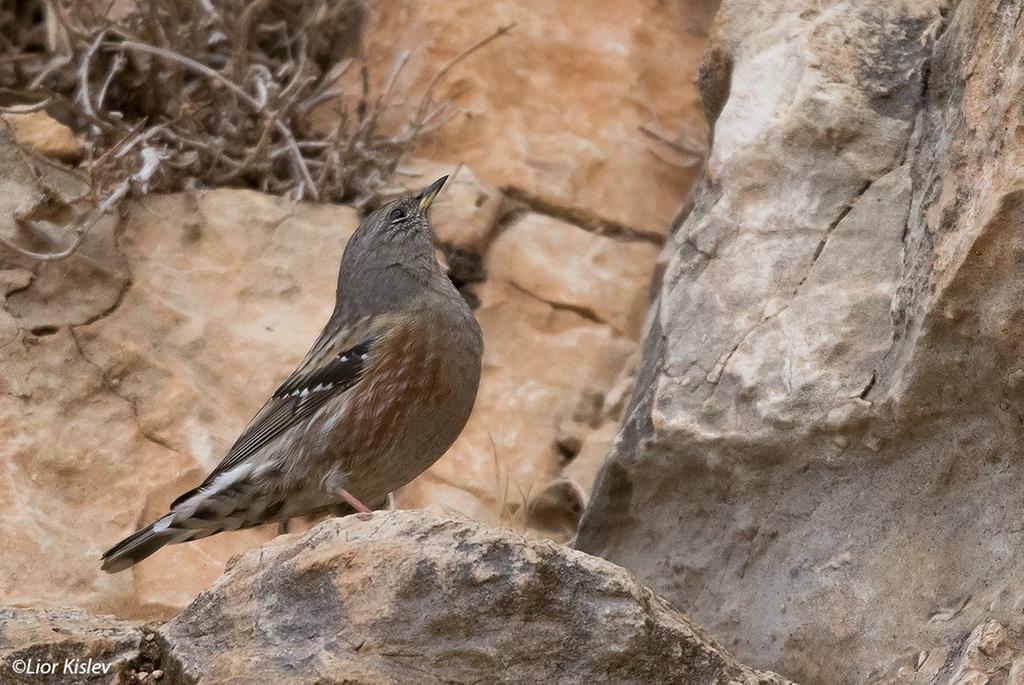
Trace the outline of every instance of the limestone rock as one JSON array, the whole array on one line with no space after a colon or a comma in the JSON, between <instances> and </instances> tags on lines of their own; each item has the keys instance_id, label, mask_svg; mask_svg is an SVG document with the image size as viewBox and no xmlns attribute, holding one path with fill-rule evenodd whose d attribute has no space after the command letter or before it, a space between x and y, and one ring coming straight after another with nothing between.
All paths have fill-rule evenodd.
<instances>
[{"instance_id":1,"label":"limestone rock","mask_svg":"<svg viewBox=\"0 0 1024 685\"><path fill-rule=\"evenodd\" d=\"M220 458L261 403L304 354L332 308L338 258L358 219L351 208L292 202L249 191L219 190L199 195L150 196L130 206L127 221L98 224L73 258L42 264L13 260L0 271L0 351L0 459L9 465L9 477L0 483L0 513L11 523L0 532L0 596L7 602L36 603L41 597L132 617L169 617L217 577L228 557L271 537L275 531L260 529L219 535L194 544L169 547L126 574L110 576L98 572L98 554L125 534L161 514L176 495L198 483ZM543 290L534 295L517 290L499 275L473 287L485 340L485 367L477 406L462 437L440 463L397 495L399 507L432 507L563 541L572 538L589 483L558 484L566 459L557 444L559 422L584 412L581 437L610 417L589 409L621 395L621 377L635 355L637 343L608 324L542 301ZM644 292L647 275L636 269L614 270L617 251L628 257L635 246L567 226L559 229L566 243L546 241L534 248L565 253L597 244L608 268L595 269L590 259L569 260L563 273L585 297L587 282L606 293L615 277L625 292ZM35 189L24 203L29 212L36 200Z\"/></svg>"},{"instance_id":2,"label":"limestone rock","mask_svg":"<svg viewBox=\"0 0 1024 685\"><path fill-rule=\"evenodd\" d=\"M69 127L55 120L43 111L26 113L10 112L3 114L0 118L10 126L18 143L46 156L66 162L78 162L83 154L82 145Z\"/></svg>"},{"instance_id":3,"label":"limestone rock","mask_svg":"<svg viewBox=\"0 0 1024 685\"><path fill-rule=\"evenodd\" d=\"M137 660L144 635L138 624L119 620L111 616L97 616L76 608L16 608L0 607L0 681L7 685L87 685L120 683L119 675Z\"/></svg>"},{"instance_id":4,"label":"limestone rock","mask_svg":"<svg viewBox=\"0 0 1024 685\"><path fill-rule=\"evenodd\" d=\"M1024 681L1024 645L1021 641L1021 634L1011 636L1003 625L996 621L988 621L977 626L958 649L951 650L942 669L931 681L943 685L986 685L1004 677L1006 683L1018 683Z\"/></svg>"},{"instance_id":5,"label":"limestone rock","mask_svg":"<svg viewBox=\"0 0 1024 685\"><path fill-rule=\"evenodd\" d=\"M528 213L504 229L488 252L486 268L490 277L507 282L519 289L554 306L580 312L583 316L609 324L618 331L632 337L638 337L648 303L649 279L658 257L659 248L650 242L634 240L628 241L593 234L567 222L537 213Z\"/></svg>"},{"instance_id":6,"label":"limestone rock","mask_svg":"<svg viewBox=\"0 0 1024 685\"><path fill-rule=\"evenodd\" d=\"M212 191L195 202L184 195L149 197L130 208L130 219L114 233L112 224L94 228L95 250L41 267L30 286L7 296L6 310L23 328L3 349L4 394L0 394L0 457L9 470L0 485L0 511L8 523L0 534L0 594L6 602L37 603L44 598L128 616L169 616L219 575L227 558L272 536L274 531L254 530L217 536L199 544L172 547L130 572L109 576L98 571L99 553L137 526L161 514L176 495L195 484L212 468L258 407L307 350L332 308L338 258L358 219L354 211L346 207L300 204L247 191ZM109 297L97 298L99 278L77 280L71 270L79 260L97 272L125 273L123 284Z\"/></svg>"},{"instance_id":7,"label":"limestone rock","mask_svg":"<svg viewBox=\"0 0 1024 685\"><path fill-rule=\"evenodd\" d=\"M1021 357L1024 244L1020 232L1024 175L1019 123L1024 105L1024 76L1006 65L1019 63L1024 34L1019 2L839 2L747 2L725 1L716 21L703 86L717 119L705 183L677 236L647 336L637 392L580 528L578 547L623 564L724 641L741 659L806 683L863 682L892 674L923 653L940 652L984 621L997 620L1012 632L1020 629L1023 490Z\"/></svg>"},{"instance_id":8,"label":"limestone rock","mask_svg":"<svg viewBox=\"0 0 1024 685\"><path fill-rule=\"evenodd\" d=\"M371 685L389 683L628 683L781 684L787 682L773 674L753 671L739 664L684 617L611 563L547 542L529 542L513 533L416 512L379 512L367 523L351 517L326 521L303 536L287 536L233 561L223 577L173 620L159 629L157 640L163 650L162 668L169 683L227 682L284 685L323 681Z\"/></svg>"},{"instance_id":9,"label":"limestone rock","mask_svg":"<svg viewBox=\"0 0 1024 685\"><path fill-rule=\"evenodd\" d=\"M569 464L562 471L563 476L578 484L587 494L591 492L598 473L613 445L618 432L618 423L613 421L607 421L597 428L582 431L579 447Z\"/></svg>"},{"instance_id":10,"label":"limestone rock","mask_svg":"<svg viewBox=\"0 0 1024 685\"><path fill-rule=\"evenodd\" d=\"M921 652L907 659L894 675L871 681L871 685L979 685L1000 684L1015 685L1024 681L1024 634L1019 630L1009 630L998 621L990 620L977 625L966 637L957 640L948 650L936 649Z\"/></svg>"},{"instance_id":11,"label":"limestone rock","mask_svg":"<svg viewBox=\"0 0 1024 685\"><path fill-rule=\"evenodd\" d=\"M372 69L383 81L397 55L407 50L412 54L398 85L413 108L426 85L448 60L502 26L516 24L511 34L487 46L451 71L435 95L450 95L458 109L456 116L424 143L419 155L454 165L463 161L489 182L581 216L619 223L652 235L665 235L697 171L698 154L679 161L640 127L656 130L673 139L679 131L699 140L705 133L694 75L704 46L704 34L686 29L690 15L705 15L714 0L693 0L676 4L643 0L600 0L583 3L553 3L546 0L504 0L484 3L446 0L391 0L375 4L376 16L366 38Z\"/></svg>"}]
</instances>

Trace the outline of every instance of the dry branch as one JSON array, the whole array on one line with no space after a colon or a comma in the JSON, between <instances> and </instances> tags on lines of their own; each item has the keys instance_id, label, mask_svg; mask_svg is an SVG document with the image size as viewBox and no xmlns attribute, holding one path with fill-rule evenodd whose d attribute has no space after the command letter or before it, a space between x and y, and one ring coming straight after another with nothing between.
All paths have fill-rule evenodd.
<instances>
[{"instance_id":1,"label":"dry branch","mask_svg":"<svg viewBox=\"0 0 1024 685\"><path fill-rule=\"evenodd\" d=\"M399 108L395 101L411 99L395 92L410 53L399 53L381 87L373 90L360 50L361 27L368 12L363 0L201 0L183 3L166 0L138 3L116 22L107 17L111 0L28 0L0 7L0 111L49 111L67 124L86 142L87 159L83 163L93 184L94 208L104 214L124 196L150 190L169 191L233 184L304 197L364 205L377 203L404 156L421 138L445 122L453 109L449 100L435 101L435 92L447 73L464 59L510 31L511 26L501 27L442 66L410 107ZM54 254L40 254L3 241L10 248L34 259L57 259L80 244L96 212L91 212L72 231L72 245ZM314 130L309 117L323 106L330 106L336 120L327 132Z\"/></svg>"},{"instance_id":2,"label":"dry branch","mask_svg":"<svg viewBox=\"0 0 1024 685\"><path fill-rule=\"evenodd\" d=\"M641 125L638 130L644 135L676 155L676 159L667 157L654 147L650 149L651 154L661 161L679 168L690 168L695 167L702 163L708 152L707 145L699 141L686 137L681 132L677 138L672 138L651 126Z\"/></svg>"}]
</instances>

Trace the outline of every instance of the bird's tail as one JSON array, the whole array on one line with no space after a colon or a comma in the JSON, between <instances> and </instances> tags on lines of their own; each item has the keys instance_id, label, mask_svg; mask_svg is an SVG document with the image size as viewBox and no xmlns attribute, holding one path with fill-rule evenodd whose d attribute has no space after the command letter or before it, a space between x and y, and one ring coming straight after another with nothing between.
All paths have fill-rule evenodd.
<instances>
[{"instance_id":1,"label":"bird's tail","mask_svg":"<svg viewBox=\"0 0 1024 685\"><path fill-rule=\"evenodd\" d=\"M102 555L102 570L111 573L117 573L130 567L151 555L167 544L180 541L181 530L169 526L169 515L137 531L116 544Z\"/></svg>"}]
</instances>

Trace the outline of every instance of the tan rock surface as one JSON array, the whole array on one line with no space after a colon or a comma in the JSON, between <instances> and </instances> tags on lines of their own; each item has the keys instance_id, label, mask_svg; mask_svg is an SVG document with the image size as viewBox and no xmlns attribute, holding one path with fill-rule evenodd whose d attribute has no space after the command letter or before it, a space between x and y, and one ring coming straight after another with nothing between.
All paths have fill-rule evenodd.
<instances>
[{"instance_id":1,"label":"tan rock surface","mask_svg":"<svg viewBox=\"0 0 1024 685\"><path fill-rule=\"evenodd\" d=\"M554 306L579 312L582 316L610 324L619 332L637 339L647 309L650 277L660 248L646 241L622 240L596 235L567 222L542 214L528 213L512 223L497 237L488 253L486 269L490 277L504 282Z\"/></svg>"},{"instance_id":2,"label":"tan rock surface","mask_svg":"<svg viewBox=\"0 0 1024 685\"><path fill-rule=\"evenodd\" d=\"M408 160L397 182L413 188L459 167L433 214L453 277L478 299L487 350L480 400L465 434L438 466L398 495L399 506L427 506L561 540L570 538L593 473L597 444L586 436L619 417L600 408L623 392L622 379L634 354L657 249L694 173L655 158L665 150L637 129L641 125L698 136L702 130L693 76L703 39L696 24L657 2L604 3L587 11L566 5L567 17L534 0L477 5L412 4L399 1L382 4L366 46L374 71L390 62L396 49L417 46L403 92L418 93L441 63L503 22L519 22L514 35L459 67L443 85L462 110L424 151L432 161ZM152 196L129 206L126 221L107 220L93 230L73 258L39 264L0 250L0 460L7 468L0 486L0 514L14 522L0 536L0 600L73 604L132 617L169 616L215 578L227 558L273 536L265 530L218 536L197 544L170 548L130 573L109 578L96 572L97 554L125 533L161 512L177 493L194 485L214 465L262 401L306 350L332 305L338 255L357 218L351 209L291 203L247 191L215 190L200 196ZM47 178L48 189L13 173L20 159L10 146L0 146L0 234L35 250L58 250L70 243L70 207L48 208L46 196L70 197L84 190L72 177ZM560 424L574 420L589 463L568 483L559 480L571 454L558 445ZM22 218L34 219L38 230L26 231Z\"/></svg>"},{"instance_id":3,"label":"tan rock surface","mask_svg":"<svg viewBox=\"0 0 1024 685\"><path fill-rule=\"evenodd\" d=\"M234 560L223 577L179 615L159 630L157 640L163 650L162 667L170 685L228 682L291 684L339 681L363 685L389 683L630 683L779 684L788 682L773 674L754 671L739 664L684 617L611 563L547 542L530 542L511 532L415 512L377 512L369 522L352 517L327 521L301 537L289 536Z\"/></svg>"},{"instance_id":4,"label":"tan rock surface","mask_svg":"<svg viewBox=\"0 0 1024 685\"><path fill-rule=\"evenodd\" d=\"M998 620L1011 635L1021 630L1022 482L1021 358L1024 245L1020 232L1024 181L1020 128L1024 91L1020 69L1024 32L1018 3L985 2L838 2L824 10L819 2L725 2L718 17L703 90L722 94L705 186L676 238L640 369L637 394L581 525L578 546L627 566L726 643L741 659L806 683L867 682L915 665L921 653L940 654L984 621Z\"/></svg>"},{"instance_id":5,"label":"tan rock surface","mask_svg":"<svg viewBox=\"0 0 1024 685\"><path fill-rule=\"evenodd\" d=\"M108 685L121 681L118 674L128 671L137 660L144 635L138 624L119 620L111 616L92 615L78 608L16 608L0 607L0 681L6 685Z\"/></svg>"},{"instance_id":6,"label":"tan rock surface","mask_svg":"<svg viewBox=\"0 0 1024 685\"><path fill-rule=\"evenodd\" d=\"M504 0L499 2L390 0L375 5L378 13L367 38L376 73L386 74L399 51L412 50L412 58L402 75L403 92L409 92L411 105L443 64L499 27L515 23L513 32L472 57L453 71L440 90L451 94L462 112L426 142L420 154L439 161L468 164L484 179L499 186L517 188L528 195L583 216L614 222L654 235L665 235L698 169L657 158L665 150L640 131L641 125L660 129L671 139L680 131L700 141L705 131L694 77L705 40L687 17L704 15L715 2L699 0L679 4L642 0L555 3L544 0Z\"/></svg>"},{"instance_id":7,"label":"tan rock surface","mask_svg":"<svg viewBox=\"0 0 1024 685\"><path fill-rule=\"evenodd\" d=\"M33 285L8 297L6 310L45 334L21 333L4 348L4 379L13 389L0 396L0 452L8 472L1 485L0 508L11 525L4 528L1 593L5 601L73 603L129 615L170 615L221 573L225 559L273 535L261 530L223 535L199 544L171 548L131 573L111 576L98 572L98 553L137 526L163 512L175 495L196 483L215 464L260 404L305 352L332 308L338 256L357 221L354 211L343 207L301 204L246 191L216 191L205 195L195 207L183 196L151 197L131 208L131 217L118 232L118 252L97 247L111 244L112 234L97 228L82 252L68 260L38 267ZM97 300L93 288L72 288L83 263L96 270L130 274L110 302Z\"/></svg>"},{"instance_id":8,"label":"tan rock surface","mask_svg":"<svg viewBox=\"0 0 1024 685\"><path fill-rule=\"evenodd\" d=\"M69 127L55 120L44 111L26 113L10 112L0 115L0 119L10 126L18 143L46 156L66 162L75 162L81 159L83 152L81 143Z\"/></svg>"},{"instance_id":9,"label":"tan rock surface","mask_svg":"<svg viewBox=\"0 0 1024 685\"><path fill-rule=\"evenodd\" d=\"M0 594L5 601L70 603L129 616L169 616L219 575L227 558L273 536L272 529L219 535L199 543L168 548L128 573L110 577L97 571L98 553L135 527L161 514L175 495L196 484L217 462L259 405L307 349L332 307L338 257L358 218L349 208L298 203L246 191L218 190L199 196L152 196L130 207L130 217L115 232L113 220L95 228L80 251L69 260L0 270L6 301L0 316L0 344L5 344L0 409L0 454L9 476L0 485L0 511L14 523L0 534L0 541L12 552L0 558ZM583 498L577 487L553 486L566 460L556 443L559 421L605 401L638 346L609 325L545 303L495 278L475 287L487 347L483 383L476 410L463 437L437 466L398 495L398 506L429 506L567 541L574 533ZM603 256L634 246L566 226L561 232L574 237L563 249L600 245ZM593 271L586 260L566 275L601 289L610 272ZM619 271L624 288L641 291L639 270ZM474 198L451 203L465 216ZM63 550L59 567L53 562L55 550Z\"/></svg>"},{"instance_id":10,"label":"tan rock surface","mask_svg":"<svg viewBox=\"0 0 1024 685\"><path fill-rule=\"evenodd\" d=\"M1009 630L998 621L990 620L981 623L947 649L938 648L907 656L895 674L871 681L871 685L1014 685L1024 682L1024 634L1019 630Z\"/></svg>"}]
</instances>

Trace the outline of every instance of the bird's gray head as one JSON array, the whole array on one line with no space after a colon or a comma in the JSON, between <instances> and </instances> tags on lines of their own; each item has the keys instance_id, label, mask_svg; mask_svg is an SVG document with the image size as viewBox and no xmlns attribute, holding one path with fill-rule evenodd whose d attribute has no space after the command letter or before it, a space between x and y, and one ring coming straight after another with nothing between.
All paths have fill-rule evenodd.
<instances>
[{"instance_id":1,"label":"bird's gray head","mask_svg":"<svg viewBox=\"0 0 1024 685\"><path fill-rule=\"evenodd\" d=\"M434 252L433 231L428 215L429 209L449 176L444 176L420 191L386 203L364 218L346 246L342 259L338 281L337 308L364 310L377 300L409 296L413 290L434 284L448 285L448 279L438 264Z\"/></svg>"}]
</instances>

